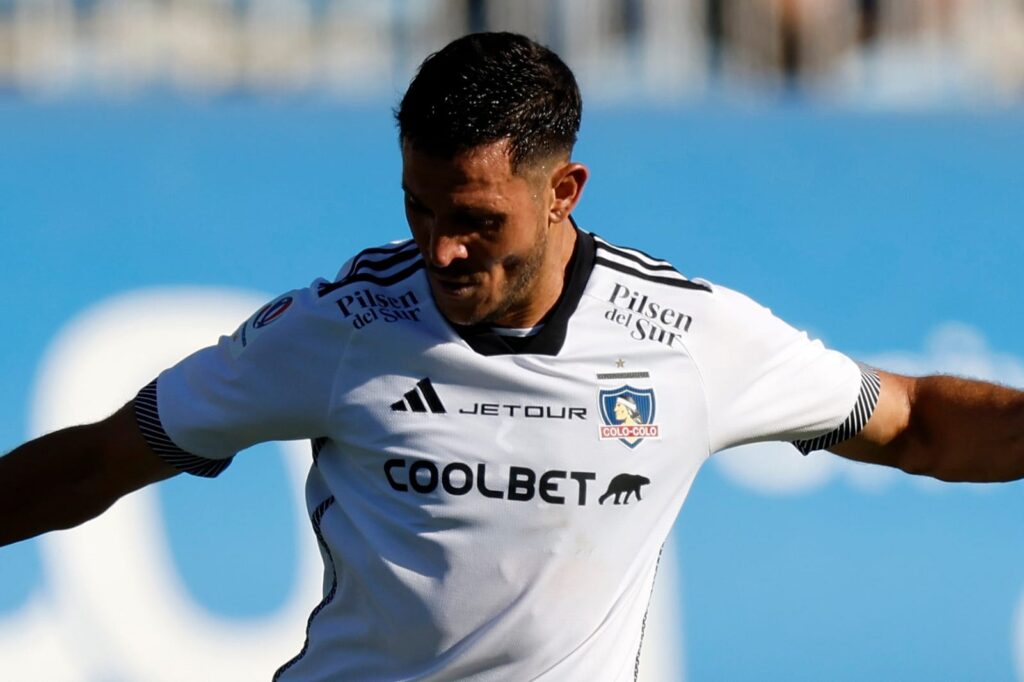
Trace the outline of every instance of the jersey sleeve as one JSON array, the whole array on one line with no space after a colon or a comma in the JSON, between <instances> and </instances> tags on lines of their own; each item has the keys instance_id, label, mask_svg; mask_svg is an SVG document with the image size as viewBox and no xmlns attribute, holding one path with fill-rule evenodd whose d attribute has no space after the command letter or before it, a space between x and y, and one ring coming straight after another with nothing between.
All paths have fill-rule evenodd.
<instances>
[{"instance_id":1,"label":"jersey sleeve","mask_svg":"<svg viewBox=\"0 0 1024 682\"><path fill-rule=\"evenodd\" d=\"M791 441L804 453L830 447L856 435L868 421L877 402L879 385L877 373L792 327L747 297L723 287L714 287L715 302L708 309L708 329L697 360L704 382L708 404L709 446L712 452L747 443L763 441Z\"/></svg>"},{"instance_id":2,"label":"jersey sleeve","mask_svg":"<svg viewBox=\"0 0 1024 682\"><path fill-rule=\"evenodd\" d=\"M139 392L134 402L137 421L151 449L179 470L202 476L215 476L225 469L235 453L260 442L320 437L325 434L332 385L346 343L330 309L318 299L316 282L311 288L292 291L267 303L230 335L221 337L217 344L198 351L166 370Z\"/></svg>"}]
</instances>

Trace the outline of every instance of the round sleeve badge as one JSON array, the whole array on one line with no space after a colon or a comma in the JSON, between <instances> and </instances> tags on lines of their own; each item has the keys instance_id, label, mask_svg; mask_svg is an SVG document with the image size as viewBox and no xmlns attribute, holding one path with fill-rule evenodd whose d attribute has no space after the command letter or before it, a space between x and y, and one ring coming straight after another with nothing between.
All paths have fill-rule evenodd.
<instances>
[{"instance_id":1,"label":"round sleeve badge","mask_svg":"<svg viewBox=\"0 0 1024 682\"><path fill-rule=\"evenodd\" d=\"M255 315L252 323L253 329L259 329L268 325L280 318L292 304L293 300L292 296L284 296L265 306Z\"/></svg>"}]
</instances>

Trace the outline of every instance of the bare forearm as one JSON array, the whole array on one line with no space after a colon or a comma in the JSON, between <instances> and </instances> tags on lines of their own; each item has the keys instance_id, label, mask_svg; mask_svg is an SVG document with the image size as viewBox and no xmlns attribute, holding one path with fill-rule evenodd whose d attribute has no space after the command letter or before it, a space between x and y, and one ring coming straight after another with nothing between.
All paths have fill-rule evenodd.
<instances>
[{"instance_id":1,"label":"bare forearm","mask_svg":"<svg viewBox=\"0 0 1024 682\"><path fill-rule=\"evenodd\" d=\"M946 376L931 376L915 380L910 397L910 413L907 429L891 443L898 455L899 466L908 472L926 474L943 480L985 482L1008 481L1024 478L1024 392L997 385Z\"/></svg>"},{"instance_id":2,"label":"bare forearm","mask_svg":"<svg viewBox=\"0 0 1024 682\"><path fill-rule=\"evenodd\" d=\"M0 459L0 546L28 538L48 531L72 527L97 516L122 496L146 485L174 475L178 472L150 450L137 426L132 405L128 404L109 418L95 424L64 429L26 443Z\"/></svg>"},{"instance_id":3,"label":"bare forearm","mask_svg":"<svg viewBox=\"0 0 1024 682\"><path fill-rule=\"evenodd\" d=\"M97 481L95 454L88 445L83 446L84 431L90 427L74 427L49 434L25 444L0 459L0 545L5 545L52 530L72 527L96 516L109 506L117 498L107 499Z\"/></svg>"}]
</instances>

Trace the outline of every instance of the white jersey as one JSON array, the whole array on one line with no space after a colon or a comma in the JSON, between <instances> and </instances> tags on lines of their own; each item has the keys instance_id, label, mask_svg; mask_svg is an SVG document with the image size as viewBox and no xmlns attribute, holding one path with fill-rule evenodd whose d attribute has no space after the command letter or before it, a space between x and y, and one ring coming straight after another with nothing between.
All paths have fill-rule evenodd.
<instances>
[{"instance_id":1,"label":"white jersey","mask_svg":"<svg viewBox=\"0 0 1024 682\"><path fill-rule=\"evenodd\" d=\"M280 680L634 680L659 553L700 466L717 450L764 439L799 441L802 450L824 447L857 433L874 408L878 377L775 318L768 310L726 288L686 279L667 263L580 232L567 286L553 313L536 335L513 339L484 328L456 328L435 308L418 250L411 241L364 251L346 265L337 282L320 281L277 298L230 335L165 371L136 398L138 419L152 447L182 470L216 476L241 449L266 440L309 438L313 445L306 501L325 564L324 594L308 621L306 644L274 677Z\"/></svg>"}]
</instances>

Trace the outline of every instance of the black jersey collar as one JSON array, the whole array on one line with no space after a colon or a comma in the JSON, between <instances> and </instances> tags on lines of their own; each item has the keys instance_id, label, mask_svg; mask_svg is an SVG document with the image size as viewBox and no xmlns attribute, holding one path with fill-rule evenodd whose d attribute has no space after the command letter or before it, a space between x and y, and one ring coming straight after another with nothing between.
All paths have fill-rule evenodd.
<instances>
[{"instance_id":1,"label":"black jersey collar","mask_svg":"<svg viewBox=\"0 0 1024 682\"><path fill-rule=\"evenodd\" d=\"M569 266L567 279L561 295L549 317L544 322L544 326L537 334L527 337L508 337L495 334L488 325L463 326L452 324L457 333L476 352L485 356L518 354L558 355L564 343L569 321L577 307L594 266L595 248L593 236L579 229L573 221L577 236Z\"/></svg>"}]
</instances>

